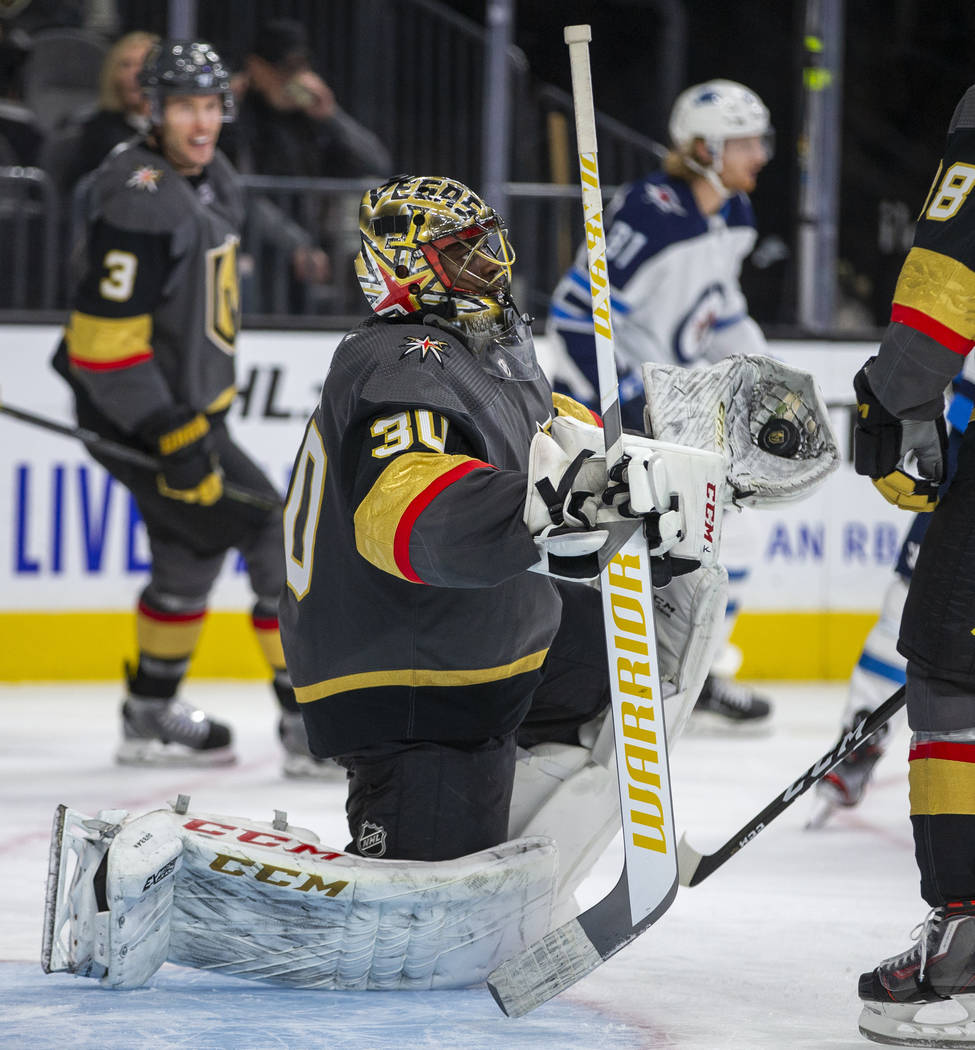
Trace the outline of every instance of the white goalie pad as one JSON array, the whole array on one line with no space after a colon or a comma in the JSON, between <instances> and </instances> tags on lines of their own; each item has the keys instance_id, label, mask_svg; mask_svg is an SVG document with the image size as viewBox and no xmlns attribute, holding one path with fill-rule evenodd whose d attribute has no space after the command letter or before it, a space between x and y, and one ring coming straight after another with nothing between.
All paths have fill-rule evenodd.
<instances>
[{"instance_id":1,"label":"white goalie pad","mask_svg":"<svg viewBox=\"0 0 975 1050\"><path fill-rule=\"evenodd\" d=\"M654 615L668 740L675 741L685 726L724 637L724 619L728 578L726 570L719 565L701 567L693 572L674 577L666 586L654 588Z\"/></svg>"},{"instance_id":2,"label":"white goalie pad","mask_svg":"<svg viewBox=\"0 0 975 1050\"><path fill-rule=\"evenodd\" d=\"M545 742L526 750L519 749L509 817L508 838L538 835L553 839L558 847L559 866L555 900L555 926L577 914L574 893L621 827L612 720L607 711L580 728L579 735L585 742L579 745Z\"/></svg>"},{"instance_id":3,"label":"white goalie pad","mask_svg":"<svg viewBox=\"0 0 975 1050\"><path fill-rule=\"evenodd\" d=\"M165 961L292 987L359 990L462 988L480 982L501 962L545 934L550 927L557 860L556 846L548 839L524 838L456 860L432 863L360 858L323 846L312 832L288 825L282 813L271 823L220 815L190 814L182 797L174 811L160 810L130 820L123 811L104 811L94 820L68 810L52 850L45 937L45 971L63 970L97 978L110 987L138 987ZM150 840L169 841L171 867L149 869L139 853ZM98 894L96 871L108 851L104 894ZM128 941L105 945L105 931L127 930ZM83 855L86 860L69 876L62 858ZM126 964L133 952L142 960L136 968ZM142 882L136 871L148 870Z\"/></svg>"},{"instance_id":4,"label":"white goalie pad","mask_svg":"<svg viewBox=\"0 0 975 1050\"><path fill-rule=\"evenodd\" d=\"M689 369L677 366L648 363L642 366L646 399L645 421L649 435L660 440L719 453L725 460L730 499L739 504L759 506L804 497L839 465L838 449L824 401L811 375L765 356L732 356L712 366Z\"/></svg>"},{"instance_id":5,"label":"white goalie pad","mask_svg":"<svg viewBox=\"0 0 975 1050\"><path fill-rule=\"evenodd\" d=\"M42 965L46 973L65 971L96 978L109 987L140 987L166 960L169 947L170 917L182 844L168 812L156 811L127 824L125 810L103 810L93 819L61 805L55 810L46 897Z\"/></svg>"}]
</instances>

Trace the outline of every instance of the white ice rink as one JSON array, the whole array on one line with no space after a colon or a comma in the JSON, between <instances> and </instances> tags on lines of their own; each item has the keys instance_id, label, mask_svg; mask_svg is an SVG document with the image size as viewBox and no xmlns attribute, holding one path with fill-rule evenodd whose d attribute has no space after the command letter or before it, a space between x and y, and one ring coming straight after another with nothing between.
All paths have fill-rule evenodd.
<instances>
[{"instance_id":1,"label":"white ice rink","mask_svg":"<svg viewBox=\"0 0 975 1050\"><path fill-rule=\"evenodd\" d=\"M231 1050L422 1050L616 1050L794 1050L869 1047L857 1032L859 973L909 945L909 932L927 910L919 898L907 810L907 731L902 722L863 805L817 833L803 830L813 796L805 795L750 845L698 887L683 890L658 924L575 987L521 1020L504 1018L484 987L456 993L350 993L289 991L166 965L144 990L106 992L92 979L43 974L38 963L51 815L59 801L93 815L99 808L123 808L139 813L163 806L180 793L191 795L191 809L270 820L276 808L339 848L346 843L343 784L287 781L281 777L272 698L266 688L253 683L203 683L190 680L187 697L236 726L240 763L228 769L190 772L122 769L110 761L117 731L118 684L0 685L0 1046L7 1050ZM832 746L845 696L842 684L761 684L776 701L773 731L765 737L731 739L693 733L678 741L672 756L676 822L697 848L710 853ZM617 841L583 888L588 904L612 888L622 854Z\"/></svg>"}]
</instances>

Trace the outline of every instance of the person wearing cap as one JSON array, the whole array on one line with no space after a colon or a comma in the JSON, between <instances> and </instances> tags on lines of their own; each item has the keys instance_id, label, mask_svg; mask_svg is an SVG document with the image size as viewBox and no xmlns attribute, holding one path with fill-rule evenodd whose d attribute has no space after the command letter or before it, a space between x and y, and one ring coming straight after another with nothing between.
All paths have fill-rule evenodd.
<instances>
[{"instance_id":1,"label":"person wearing cap","mask_svg":"<svg viewBox=\"0 0 975 1050\"><path fill-rule=\"evenodd\" d=\"M389 152L377 136L357 122L339 106L329 85L314 71L307 35L301 22L279 18L262 25L245 59L237 122L225 130L220 145L240 173L247 175L325 177L345 178L368 174L386 174L392 169ZM289 212L293 225L301 223L307 243L296 247L292 260L292 275L298 284L319 284L331 280L332 266L327 250L335 250L333 209L328 202L315 210L313 221L308 221L308 211L297 206ZM253 218L259 240L275 227L259 213ZM294 284L289 295L289 307L299 311L305 295ZM261 287L248 286L248 309L260 309L252 299L261 294Z\"/></svg>"},{"instance_id":2,"label":"person wearing cap","mask_svg":"<svg viewBox=\"0 0 975 1050\"><path fill-rule=\"evenodd\" d=\"M257 34L243 65L247 84L239 104L239 116L232 135L225 135L221 146L241 173L262 175L350 177L368 174L387 174L392 167L389 152L377 136L359 124L340 107L331 88L312 67L312 55L306 32L300 21L279 18L263 25Z\"/></svg>"}]
</instances>

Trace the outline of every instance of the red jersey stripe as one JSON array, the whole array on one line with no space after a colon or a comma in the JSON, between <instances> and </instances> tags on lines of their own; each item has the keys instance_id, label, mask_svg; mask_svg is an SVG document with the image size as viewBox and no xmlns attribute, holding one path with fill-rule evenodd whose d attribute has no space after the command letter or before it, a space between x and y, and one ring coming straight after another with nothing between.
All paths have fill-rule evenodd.
<instances>
[{"instance_id":1,"label":"red jersey stripe","mask_svg":"<svg viewBox=\"0 0 975 1050\"><path fill-rule=\"evenodd\" d=\"M151 608L140 601L138 608L139 614L156 621L170 623L183 623L201 619L205 616L207 610L203 609L189 612L168 612Z\"/></svg>"},{"instance_id":2,"label":"red jersey stripe","mask_svg":"<svg viewBox=\"0 0 975 1050\"><path fill-rule=\"evenodd\" d=\"M394 557L397 567L406 579L416 583L425 583L412 568L409 558L409 544L413 526L421 513L439 494L452 484L473 470L482 468L495 469L489 464L482 461L470 459L444 473L422 491L410 502L397 525L394 540Z\"/></svg>"},{"instance_id":3,"label":"red jersey stripe","mask_svg":"<svg viewBox=\"0 0 975 1050\"><path fill-rule=\"evenodd\" d=\"M916 744L909 752L909 761L914 761L926 759L940 759L958 762L975 763L975 744L959 743L943 741L930 741Z\"/></svg>"},{"instance_id":4,"label":"red jersey stripe","mask_svg":"<svg viewBox=\"0 0 975 1050\"><path fill-rule=\"evenodd\" d=\"M922 311L894 302L891 312L891 321L903 324L927 335L948 349L960 355L965 355L970 351L975 343Z\"/></svg>"},{"instance_id":5,"label":"red jersey stripe","mask_svg":"<svg viewBox=\"0 0 975 1050\"><path fill-rule=\"evenodd\" d=\"M124 369L152 359L154 355L151 349L143 352L115 360L109 361L100 361L73 356L69 358L72 365L83 370L101 372Z\"/></svg>"}]
</instances>

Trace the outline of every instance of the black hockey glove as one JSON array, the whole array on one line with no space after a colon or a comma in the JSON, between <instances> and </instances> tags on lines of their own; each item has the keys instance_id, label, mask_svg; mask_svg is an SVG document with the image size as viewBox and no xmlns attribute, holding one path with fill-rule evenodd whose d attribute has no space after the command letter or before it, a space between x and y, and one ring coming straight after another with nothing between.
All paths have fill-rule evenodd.
<instances>
[{"instance_id":1,"label":"black hockey glove","mask_svg":"<svg viewBox=\"0 0 975 1050\"><path fill-rule=\"evenodd\" d=\"M209 423L203 414L195 412L187 406L176 405L154 414L141 426L141 434L153 450L161 457L162 471L157 476L157 487L162 495L184 502L210 506L220 499L223 491L222 478L217 455L213 449Z\"/></svg>"},{"instance_id":2,"label":"black hockey glove","mask_svg":"<svg viewBox=\"0 0 975 1050\"><path fill-rule=\"evenodd\" d=\"M854 433L854 465L857 473L871 478L876 488L888 501L902 509L917 512L931 512L938 503L938 487L946 474L947 430L944 418L940 416L934 420L902 420L888 411L879 401L870 386L865 369L876 359L872 357L854 378L854 389L857 399L857 421Z\"/></svg>"}]
</instances>

